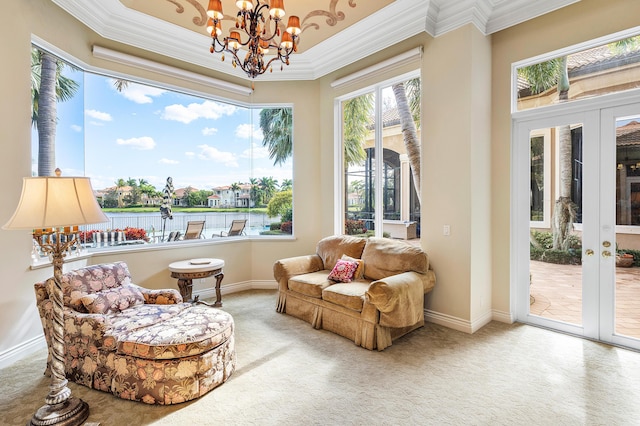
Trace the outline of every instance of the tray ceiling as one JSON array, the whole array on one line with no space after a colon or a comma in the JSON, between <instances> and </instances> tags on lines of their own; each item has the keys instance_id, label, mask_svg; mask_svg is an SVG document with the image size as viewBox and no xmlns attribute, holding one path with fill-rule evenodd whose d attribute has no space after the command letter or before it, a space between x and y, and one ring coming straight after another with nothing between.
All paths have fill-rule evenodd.
<instances>
[{"instance_id":1,"label":"tray ceiling","mask_svg":"<svg viewBox=\"0 0 640 426\"><path fill-rule=\"evenodd\" d=\"M487 35L571 4L580 0L317 0L285 0L286 14L300 16L303 30L298 51L291 59L291 64L282 71L278 69L258 77L257 80L310 80L315 79L422 32L427 33L435 37L470 23ZM103 0L92 2L82 0L51 0L104 38L105 38L235 76L244 77L243 71L232 67L230 61L222 62L219 56L208 53L211 39L205 32L207 0ZM234 26L237 9L233 0L222 0L225 21Z\"/></svg>"}]
</instances>

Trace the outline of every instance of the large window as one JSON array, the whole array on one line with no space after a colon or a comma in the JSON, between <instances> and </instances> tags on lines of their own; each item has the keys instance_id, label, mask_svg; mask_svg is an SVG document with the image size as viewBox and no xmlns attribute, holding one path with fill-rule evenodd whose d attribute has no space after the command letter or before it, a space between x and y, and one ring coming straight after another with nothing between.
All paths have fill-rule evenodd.
<instances>
[{"instance_id":1,"label":"large window","mask_svg":"<svg viewBox=\"0 0 640 426\"><path fill-rule=\"evenodd\" d=\"M355 95L339 100L341 119L342 152L343 190L343 233L353 235L372 235L406 239L419 238L420 226L420 195L418 186L420 171L420 81L418 75L413 73L395 81L381 84Z\"/></svg>"},{"instance_id":2,"label":"large window","mask_svg":"<svg viewBox=\"0 0 640 426\"><path fill-rule=\"evenodd\" d=\"M32 140L33 175L52 175L55 168L60 168L64 176L88 176L104 211L110 219L109 223L90 227L85 230L87 245L100 246L130 243L141 238L149 244L181 239L189 222L206 221L201 237L225 236L234 220L247 220L243 235L286 235L292 232L292 107L286 106L269 108L235 104L197 94L178 91L83 70L34 46L32 58L32 89L34 104Z\"/></svg>"}]
</instances>

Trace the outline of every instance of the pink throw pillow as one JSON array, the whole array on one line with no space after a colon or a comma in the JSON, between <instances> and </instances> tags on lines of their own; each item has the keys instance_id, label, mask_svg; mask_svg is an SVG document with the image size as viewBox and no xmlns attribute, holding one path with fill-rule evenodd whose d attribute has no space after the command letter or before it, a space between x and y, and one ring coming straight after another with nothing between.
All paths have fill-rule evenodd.
<instances>
[{"instance_id":1,"label":"pink throw pillow","mask_svg":"<svg viewBox=\"0 0 640 426\"><path fill-rule=\"evenodd\" d=\"M327 278L330 280L341 282L348 283L352 281L356 270L358 265L354 262L339 259Z\"/></svg>"}]
</instances>

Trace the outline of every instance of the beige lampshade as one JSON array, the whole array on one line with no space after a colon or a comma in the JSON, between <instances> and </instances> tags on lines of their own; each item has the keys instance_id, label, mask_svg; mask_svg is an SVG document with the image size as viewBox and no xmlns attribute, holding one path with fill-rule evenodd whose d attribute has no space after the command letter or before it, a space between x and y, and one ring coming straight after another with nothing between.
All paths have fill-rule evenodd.
<instances>
[{"instance_id":1,"label":"beige lampshade","mask_svg":"<svg viewBox=\"0 0 640 426\"><path fill-rule=\"evenodd\" d=\"M89 178L83 177L28 177L23 179L22 193L16 210L11 218L2 228L7 230L47 228L108 222L110 220L105 216L95 198Z\"/></svg>"},{"instance_id":2,"label":"beige lampshade","mask_svg":"<svg viewBox=\"0 0 640 426\"><path fill-rule=\"evenodd\" d=\"M299 17L294 15L289 17L287 26L286 31L291 34L296 36L300 34L301 33L300 22Z\"/></svg>"},{"instance_id":3,"label":"beige lampshade","mask_svg":"<svg viewBox=\"0 0 640 426\"><path fill-rule=\"evenodd\" d=\"M207 10L207 15L212 18L218 19L219 20L223 19L224 15L223 14L221 0L210 0L209 3Z\"/></svg>"},{"instance_id":4,"label":"beige lampshade","mask_svg":"<svg viewBox=\"0 0 640 426\"><path fill-rule=\"evenodd\" d=\"M287 32L284 32L282 36L282 40L281 41L280 46L285 49L289 49L293 48L293 40L291 34Z\"/></svg>"},{"instance_id":5,"label":"beige lampshade","mask_svg":"<svg viewBox=\"0 0 640 426\"><path fill-rule=\"evenodd\" d=\"M284 4L284 0L271 0L270 3L269 8L269 12L271 16L271 17L279 19L283 18L285 15Z\"/></svg>"}]
</instances>

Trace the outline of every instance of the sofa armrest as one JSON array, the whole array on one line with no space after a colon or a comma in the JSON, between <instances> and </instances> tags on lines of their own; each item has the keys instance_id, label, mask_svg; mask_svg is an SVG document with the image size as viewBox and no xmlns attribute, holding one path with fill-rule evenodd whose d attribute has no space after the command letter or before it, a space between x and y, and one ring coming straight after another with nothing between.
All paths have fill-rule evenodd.
<instances>
[{"instance_id":1,"label":"sofa armrest","mask_svg":"<svg viewBox=\"0 0 640 426\"><path fill-rule=\"evenodd\" d=\"M183 298L177 289L149 289L133 284L131 284L138 288L143 295L145 300L145 304L159 304L163 305L174 304L178 304L183 302Z\"/></svg>"},{"instance_id":2,"label":"sofa armrest","mask_svg":"<svg viewBox=\"0 0 640 426\"><path fill-rule=\"evenodd\" d=\"M283 259L276 261L273 268L274 270L274 277L278 283L279 289L285 291L288 287L287 283L289 279L294 276L319 271L325 269L321 258L316 254L313 255L300 256Z\"/></svg>"},{"instance_id":3,"label":"sofa armrest","mask_svg":"<svg viewBox=\"0 0 640 426\"><path fill-rule=\"evenodd\" d=\"M69 307L64 307L64 333L66 345L77 343L79 347L85 345L87 341L92 342L97 347L102 347L104 343L105 337L110 326L108 316L103 314L80 313Z\"/></svg>"},{"instance_id":4,"label":"sofa armrest","mask_svg":"<svg viewBox=\"0 0 640 426\"><path fill-rule=\"evenodd\" d=\"M413 271L409 271L377 280L372 282L365 294L366 300L377 308L380 312L380 325L390 327L408 327L413 325L424 319L424 292L425 285L423 282L428 276Z\"/></svg>"}]
</instances>

